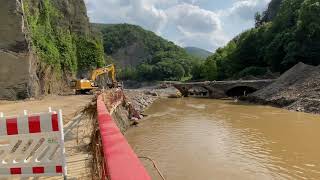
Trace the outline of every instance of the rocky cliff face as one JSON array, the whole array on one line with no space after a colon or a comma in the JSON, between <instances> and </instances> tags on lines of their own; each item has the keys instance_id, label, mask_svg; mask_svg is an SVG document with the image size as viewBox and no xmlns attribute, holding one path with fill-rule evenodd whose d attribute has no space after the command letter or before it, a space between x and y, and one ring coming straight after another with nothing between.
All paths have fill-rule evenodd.
<instances>
[{"instance_id":1,"label":"rocky cliff face","mask_svg":"<svg viewBox=\"0 0 320 180\"><path fill-rule=\"evenodd\" d=\"M38 87L36 83L37 79L35 75L35 70L33 64L35 63L35 59L29 48L26 36L26 28L24 20L23 15L22 5L20 1L12 0L0 0L0 70L0 99L12 99L23 98L37 95Z\"/></svg>"},{"instance_id":2,"label":"rocky cliff face","mask_svg":"<svg viewBox=\"0 0 320 180\"><path fill-rule=\"evenodd\" d=\"M68 28L69 30L78 34L85 35L89 35L91 32L90 26L89 19L87 15L87 10L85 4L83 0L55 0L53 1L52 1L57 9L62 13L63 18L59 19L59 23L58 21L59 26Z\"/></svg>"},{"instance_id":3,"label":"rocky cliff face","mask_svg":"<svg viewBox=\"0 0 320 180\"><path fill-rule=\"evenodd\" d=\"M134 43L125 47L123 47L118 50L113 54L112 55L113 58L117 60L117 64L121 67L135 67L142 63L146 58L147 57L151 56L145 49L142 43L140 42L136 42L138 43Z\"/></svg>"},{"instance_id":4,"label":"rocky cliff face","mask_svg":"<svg viewBox=\"0 0 320 180\"><path fill-rule=\"evenodd\" d=\"M281 4L283 0L273 0L269 3L268 8L265 12L264 12L262 20L264 22L269 22L273 20L276 16L280 8Z\"/></svg>"},{"instance_id":5,"label":"rocky cliff face","mask_svg":"<svg viewBox=\"0 0 320 180\"><path fill-rule=\"evenodd\" d=\"M98 37L94 36L91 30L85 4L83 0L0 0L0 99L12 100L38 96L44 94L60 93L69 87L68 82L77 75L79 71L83 72L83 66L88 71L92 68L103 65L103 51L102 40Z\"/></svg>"}]
</instances>

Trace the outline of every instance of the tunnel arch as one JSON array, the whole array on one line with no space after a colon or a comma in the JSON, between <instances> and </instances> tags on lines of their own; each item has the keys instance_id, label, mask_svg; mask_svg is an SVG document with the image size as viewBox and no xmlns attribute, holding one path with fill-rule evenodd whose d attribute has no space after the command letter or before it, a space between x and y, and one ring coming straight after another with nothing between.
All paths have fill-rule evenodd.
<instances>
[{"instance_id":1,"label":"tunnel arch","mask_svg":"<svg viewBox=\"0 0 320 180\"><path fill-rule=\"evenodd\" d=\"M192 96L209 96L209 90L206 88L202 86L193 86L195 87L191 87L188 91L189 95Z\"/></svg>"},{"instance_id":2,"label":"tunnel arch","mask_svg":"<svg viewBox=\"0 0 320 180\"><path fill-rule=\"evenodd\" d=\"M237 97L247 95L252 93L258 90L259 89L253 88L255 87L245 86L237 86L235 87L234 87L226 91L226 95L230 97Z\"/></svg>"}]
</instances>

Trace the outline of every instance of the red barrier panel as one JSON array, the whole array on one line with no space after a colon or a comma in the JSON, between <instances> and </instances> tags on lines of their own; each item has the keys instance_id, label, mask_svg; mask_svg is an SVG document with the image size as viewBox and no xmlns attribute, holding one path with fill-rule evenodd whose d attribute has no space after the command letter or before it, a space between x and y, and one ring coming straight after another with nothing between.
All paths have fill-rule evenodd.
<instances>
[{"instance_id":1,"label":"red barrier panel","mask_svg":"<svg viewBox=\"0 0 320 180\"><path fill-rule=\"evenodd\" d=\"M104 156L106 167L106 174L110 180L151 180L151 178L148 174L144 167L141 163L136 154L135 154L125 138L122 134L110 115L102 99L102 96L99 96L97 100L97 105L98 119L101 136L103 146Z\"/></svg>"}]
</instances>

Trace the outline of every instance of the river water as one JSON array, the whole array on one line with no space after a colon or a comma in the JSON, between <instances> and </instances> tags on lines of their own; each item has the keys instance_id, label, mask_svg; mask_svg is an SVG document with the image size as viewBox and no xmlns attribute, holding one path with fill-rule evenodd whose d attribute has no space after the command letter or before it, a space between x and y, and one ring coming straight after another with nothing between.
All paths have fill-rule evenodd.
<instances>
[{"instance_id":1,"label":"river water","mask_svg":"<svg viewBox=\"0 0 320 180\"><path fill-rule=\"evenodd\" d=\"M162 99L155 102L146 112L149 116L135 128L131 128L126 134L126 138L139 156L148 156L154 159L167 180L199 180L232 179L240 180L259 179L320 179L320 116L303 113L291 112L286 110L265 106L252 105L230 101L190 98L182 99ZM150 161L141 160L154 180L160 179Z\"/></svg>"}]
</instances>

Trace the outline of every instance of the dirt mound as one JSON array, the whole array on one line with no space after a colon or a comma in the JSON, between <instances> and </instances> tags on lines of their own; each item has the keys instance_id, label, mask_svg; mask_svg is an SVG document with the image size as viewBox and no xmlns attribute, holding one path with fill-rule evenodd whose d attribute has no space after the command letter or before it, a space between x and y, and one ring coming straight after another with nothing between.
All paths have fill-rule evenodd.
<instances>
[{"instance_id":1,"label":"dirt mound","mask_svg":"<svg viewBox=\"0 0 320 180\"><path fill-rule=\"evenodd\" d=\"M285 107L293 110L320 113L320 66L317 67L308 65L301 63L299 63L293 67L281 76L279 77L277 81L267 87L256 92L252 94L249 98L251 100L257 102L276 105L281 107Z\"/></svg>"}]
</instances>

